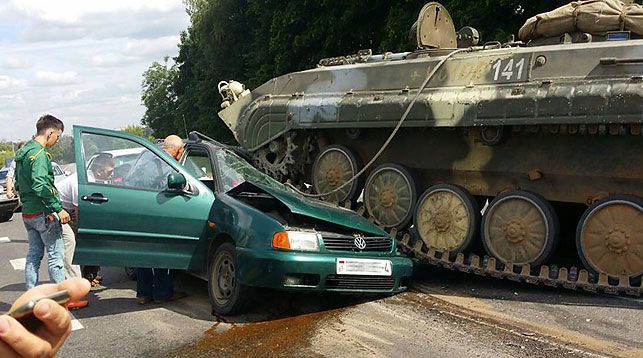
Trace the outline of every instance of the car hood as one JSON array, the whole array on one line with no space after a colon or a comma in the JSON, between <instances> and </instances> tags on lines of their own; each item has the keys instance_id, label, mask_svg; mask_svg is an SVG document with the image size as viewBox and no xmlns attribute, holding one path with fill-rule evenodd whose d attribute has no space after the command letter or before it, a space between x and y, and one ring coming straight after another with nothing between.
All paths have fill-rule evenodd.
<instances>
[{"instance_id":1,"label":"car hood","mask_svg":"<svg viewBox=\"0 0 643 358\"><path fill-rule=\"evenodd\" d=\"M246 183L232 190L234 192L245 184L249 183L271 195L288 207L291 212L301 215L321 220L360 231L376 235L389 236L386 232L353 211L328 203L318 200L306 198L302 195L290 190L276 188L261 182L247 179Z\"/></svg>"}]
</instances>

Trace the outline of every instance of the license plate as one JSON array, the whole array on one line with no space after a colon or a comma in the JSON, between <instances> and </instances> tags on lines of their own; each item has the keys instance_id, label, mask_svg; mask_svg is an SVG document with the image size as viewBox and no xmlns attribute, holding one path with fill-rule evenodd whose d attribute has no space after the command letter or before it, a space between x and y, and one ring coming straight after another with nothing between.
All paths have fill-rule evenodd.
<instances>
[{"instance_id":1,"label":"license plate","mask_svg":"<svg viewBox=\"0 0 643 358\"><path fill-rule=\"evenodd\" d=\"M388 276L392 275L391 261L387 260L364 259L346 258L337 258L336 273L346 275L367 275Z\"/></svg>"}]
</instances>

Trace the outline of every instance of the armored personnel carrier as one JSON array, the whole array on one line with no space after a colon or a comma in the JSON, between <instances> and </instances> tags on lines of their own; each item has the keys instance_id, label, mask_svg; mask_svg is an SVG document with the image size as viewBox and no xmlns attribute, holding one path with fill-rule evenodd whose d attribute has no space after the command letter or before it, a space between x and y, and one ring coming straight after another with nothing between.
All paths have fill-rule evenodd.
<instances>
[{"instance_id":1,"label":"armored personnel carrier","mask_svg":"<svg viewBox=\"0 0 643 358\"><path fill-rule=\"evenodd\" d=\"M537 283L640 294L640 279L643 272L643 97L643 7L615 0L578 1L528 20L518 38L505 43L495 42L480 43L478 31L468 26L457 32L448 11L437 2L424 5L412 30L418 46L414 52L373 55L371 51L321 60L317 68L278 76L250 92L234 81L220 83L224 109L219 114L241 145L253 153L257 165L276 178L296 184L310 183L316 196L353 207L361 194L366 215L401 238L401 246L431 263L465 271ZM570 262L585 268L563 268L558 265ZM560 241L573 250L556 252Z\"/></svg>"}]
</instances>

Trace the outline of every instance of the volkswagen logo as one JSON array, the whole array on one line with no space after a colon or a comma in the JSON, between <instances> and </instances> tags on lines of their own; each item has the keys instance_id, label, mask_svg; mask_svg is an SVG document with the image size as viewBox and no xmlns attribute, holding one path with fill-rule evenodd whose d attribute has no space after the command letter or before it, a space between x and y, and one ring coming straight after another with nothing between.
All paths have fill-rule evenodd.
<instances>
[{"instance_id":1,"label":"volkswagen logo","mask_svg":"<svg viewBox=\"0 0 643 358\"><path fill-rule=\"evenodd\" d=\"M363 236L359 234L356 234L354 238L354 243L355 247L361 250L364 250L366 247L366 242Z\"/></svg>"}]
</instances>

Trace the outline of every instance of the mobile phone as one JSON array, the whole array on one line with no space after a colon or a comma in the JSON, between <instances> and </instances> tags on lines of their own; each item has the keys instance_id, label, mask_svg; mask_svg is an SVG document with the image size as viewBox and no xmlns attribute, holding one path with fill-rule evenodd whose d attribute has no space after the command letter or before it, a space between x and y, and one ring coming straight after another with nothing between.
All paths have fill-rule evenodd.
<instances>
[{"instance_id":1,"label":"mobile phone","mask_svg":"<svg viewBox=\"0 0 643 358\"><path fill-rule=\"evenodd\" d=\"M6 313L20 322L24 327L33 332L43 323L33 315L33 309L38 302L44 299L49 299L61 305L64 305L70 301L70 296L68 290L63 290L50 295L29 301L22 305Z\"/></svg>"}]
</instances>

